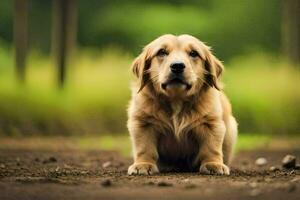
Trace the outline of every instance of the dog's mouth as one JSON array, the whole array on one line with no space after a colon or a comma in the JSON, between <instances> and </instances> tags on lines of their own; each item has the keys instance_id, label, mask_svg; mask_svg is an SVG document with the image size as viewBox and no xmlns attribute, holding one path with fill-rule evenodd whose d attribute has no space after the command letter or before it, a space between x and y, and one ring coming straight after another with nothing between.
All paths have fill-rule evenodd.
<instances>
[{"instance_id":1,"label":"dog's mouth","mask_svg":"<svg viewBox=\"0 0 300 200\"><path fill-rule=\"evenodd\" d=\"M164 83L161 84L162 88L165 90L167 90L167 87L176 88L181 88L183 85L187 91L188 90L191 89L192 86L185 81L184 80L182 77L175 77L170 79Z\"/></svg>"}]
</instances>

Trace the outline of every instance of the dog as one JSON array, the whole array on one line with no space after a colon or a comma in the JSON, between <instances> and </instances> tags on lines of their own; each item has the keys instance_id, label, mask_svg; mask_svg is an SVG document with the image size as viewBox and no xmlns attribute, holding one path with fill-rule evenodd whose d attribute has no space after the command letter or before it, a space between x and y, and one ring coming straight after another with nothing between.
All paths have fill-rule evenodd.
<instances>
[{"instance_id":1,"label":"dog","mask_svg":"<svg viewBox=\"0 0 300 200\"><path fill-rule=\"evenodd\" d=\"M159 37L144 47L143 51L133 62L132 69L137 78L136 82L131 86L132 96L128 109L128 120L127 125L132 142L134 162L128 169L128 175L150 175L161 172L170 171L195 171L205 174L230 175L229 166L237 136L237 123L232 114L230 102L222 90L223 86L220 78L224 68L222 63L212 53L209 47L195 37L188 35L176 35L168 34Z\"/></svg>"}]
</instances>

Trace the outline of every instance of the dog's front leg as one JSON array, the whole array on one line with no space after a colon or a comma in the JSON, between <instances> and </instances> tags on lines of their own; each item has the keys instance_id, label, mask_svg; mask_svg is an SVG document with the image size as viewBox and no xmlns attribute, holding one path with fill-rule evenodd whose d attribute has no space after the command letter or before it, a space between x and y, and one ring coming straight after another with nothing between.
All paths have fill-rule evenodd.
<instances>
[{"instance_id":1,"label":"dog's front leg","mask_svg":"<svg viewBox=\"0 0 300 200\"><path fill-rule=\"evenodd\" d=\"M207 174L229 175L230 171L228 167L223 163L223 157L222 146L225 134L226 129L224 124L223 121L222 121L212 124L204 125L198 128L200 139L200 147L199 151L198 158L201 163L200 169L200 173Z\"/></svg>"},{"instance_id":2,"label":"dog's front leg","mask_svg":"<svg viewBox=\"0 0 300 200\"><path fill-rule=\"evenodd\" d=\"M157 145L157 136L153 128L149 127L145 128L140 128L134 127L129 130L130 132L133 148L134 159L134 163L128 168L128 174L131 175L150 175L156 173L160 172L159 171L156 164L158 158Z\"/></svg>"}]
</instances>

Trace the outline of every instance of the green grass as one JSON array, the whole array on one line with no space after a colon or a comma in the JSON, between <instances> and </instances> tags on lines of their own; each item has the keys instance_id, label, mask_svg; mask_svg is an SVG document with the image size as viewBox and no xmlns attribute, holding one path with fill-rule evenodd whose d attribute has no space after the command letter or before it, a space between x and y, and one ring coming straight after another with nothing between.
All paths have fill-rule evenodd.
<instances>
[{"instance_id":1,"label":"green grass","mask_svg":"<svg viewBox=\"0 0 300 200\"><path fill-rule=\"evenodd\" d=\"M239 124L239 129L243 132L256 132L275 133L280 135L284 135L293 133L298 134L300 129L299 120L300 122L300 91L298 87L300 84L300 72L299 70L288 65L284 62L270 55L262 54L256 53L258 54L249 55L235 58L227 64L227 69L224 75L225 89L227 95L229 96L233 106L233 111Z\"/></svg>"},{"instance_id":2,"label":"green grass","mask_svg":"<svg viewBox=\"0 0 300 200\"><path fill-rule=\"evenodd\" d=\"M58 89L55 77L56 71L50 59L35 52L30 53L25 85L18 85L15 80L13 68L12 53L0 47L0 60L0 135L36 135L40 134L53 135L81 135L100 134L104 132L117 133L126 131L126 109L130 94L129 88L130 82L133 78L130 68L133 56L116 49L110 49L104 52L99 52L93 49L81 50L69 66L66 87L62 90ZM298 87L300 83L300 72L288 65L283 61L271 55L258 52L245 56L237 57L224 64L226 69L224 74L225 90L233 105L233 111L239 124L239 131L244 132L261 132L271 134L283 135L298 134L300 130L300 91Z\"/></svg>"},{"instance_id":3,"label":"green grass","mask_svg":"<svg viewBox=\"0 0 300 200\"><path fill-rule=\"evenodd\" d=\"M253 150L264 147L272 141L272 136L264 134L240 134L238 138L238 141L236 146L235 149L237 152L245 150Z\"/></svg>"},{"instance_id":4,"label":"green grass","mask_svg":"<svg viewBox=\"0 0 300 200\"><path fill-rule=\"evenodd\" d=\"M75 143L77 143L79 148L82 149L92 149L111 150L115 150L126 156L132 155L131 154L131 146L130 139L128 135L123 135L113 136L105 135L97 138L91 137L75 138Z\"/></svg>"},{"instance_id":5,"label":"green grass","mask_svg":"<svg viewBox=\"0 0 300 200\"><path fill-rule=\"evenodd\" d=\"M56 73L50 60L33 53L29 58L26 80L26 84L21 86L16 83L12 66L6 67L0 75L0 118L6 125L0 128L3 134L16 135L20 135L24 134L25 126L33 128L25 134L38 134L42 132L46 134L70 135L78 133L93 134L105 131L114 132L124 131L126 116L126 107L129 97L129 81L131 77L130 64L132 58L121 52L114 50L103 52L98 52L87 50L81 52L74 63L70 65L67 82L64 90L59 90L56 83L55 75Z\"/></svg>"},{"instance_id":6,"label":"green grass","mask_svg":"<svg viewBox=\"0 0 300 200\"><path fill-rule=\"evenodd\" d=\"M235 150L236 152L245 151L257 150L262 149L266 150L287 149L299 148L300 144L300 137L285 138L283 137L275 137L268 134L257 134L243 133L239 135L237 145L236 143ZM131 155L131 144L128 136L124 135L112 136L106 135L98 138L89 137L77 138L75 140L79 148L84 149L94 149L111 150L115 150L126 156Z\"/></svg>"},{"instance_id":7,"label":"green grass","mask_svg":"<svg viewBox=\"0 0 300 200\"><path fill-rule=\"evenodd\" d=\"M99 150L116 151L127 157L131 155L131 144L129 136L126 134L119 134L114 136L105 134L102 136L81 136L59 137L55 136L47 137L43 136L19 137L0 137L0 149L16 149L43 150L53 150L57 151L69 149L84 150L84 151L93 150ZM256 134L244 133L239 135L238 140L235 150L237 153L241 151L245 151L258 150L262 149L265 150L280 150L284 149L286 150L299 149L300 143L300 136L286 137L281 137L262 134Z\"/></svg>"},{"instance_id":8,"label":"green grass","mask_svg":"<svg viewBox=\"0 0 300 200\"><path fill-rule=\"evenodd\" d=\"M131 145L130 140L128 135L121 135L116 136L112 136L106 135L98 137L76 137L72 139L75 143L78 148L86 150L92 149L111 150L116 150L124 155L130 155L131 151ZM279 140L278 138L263 134L240 134L238 140L237 144L235 148L236 152L239 152L245 150L254 150L270 146L275 140ZM283 139L283 143L288 144L293 143L288 139ZM300 138L298 138L298 144L300 144ZM281 145L277 147L282 147Z\"/></svg>"}]
</instances>

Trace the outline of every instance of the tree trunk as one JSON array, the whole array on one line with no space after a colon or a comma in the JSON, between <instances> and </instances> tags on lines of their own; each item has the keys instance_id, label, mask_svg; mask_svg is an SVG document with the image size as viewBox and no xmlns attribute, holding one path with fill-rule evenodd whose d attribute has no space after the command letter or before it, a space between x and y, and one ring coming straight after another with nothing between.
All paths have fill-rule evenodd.
<instances>
[{"instance_id":1,"label":"tree trunk","mask_svg":"<svg viewBox=\"0 0 300 200\"><path fill-rule=\"evenodd\" d=\"M13 32L14 36L15 52L15 63L17 79L21 82L24 82L25 78L26 56L27 52L28 38L28 1L26 0L14 0L14 5Z\"/></svg>"},{"instance_id":2,"label":"tree trunk","mask_svg":"<svg viewBox=\"0 0 300 200\"><path fill-rule=\"evenodd\" d=\"M53 0L52 36L52 53L54 57L58 70L58 83L60 87L63 87L66 79L66 71L67 65L70 61L70 57L74 52L76 42L77 24L77 0Z\"/></svg>"},{"instance_id":3,"label":"tree trunk","mask_svg":"<svg viewBox=\"0 0 300 200\"><path fill-rule=\"evenodd\" d=\"M282 0L282 44L283 52L286 57L292 64L298 66L299 68L300 62L300 0Z\"/></svg>"}]
</instances>

